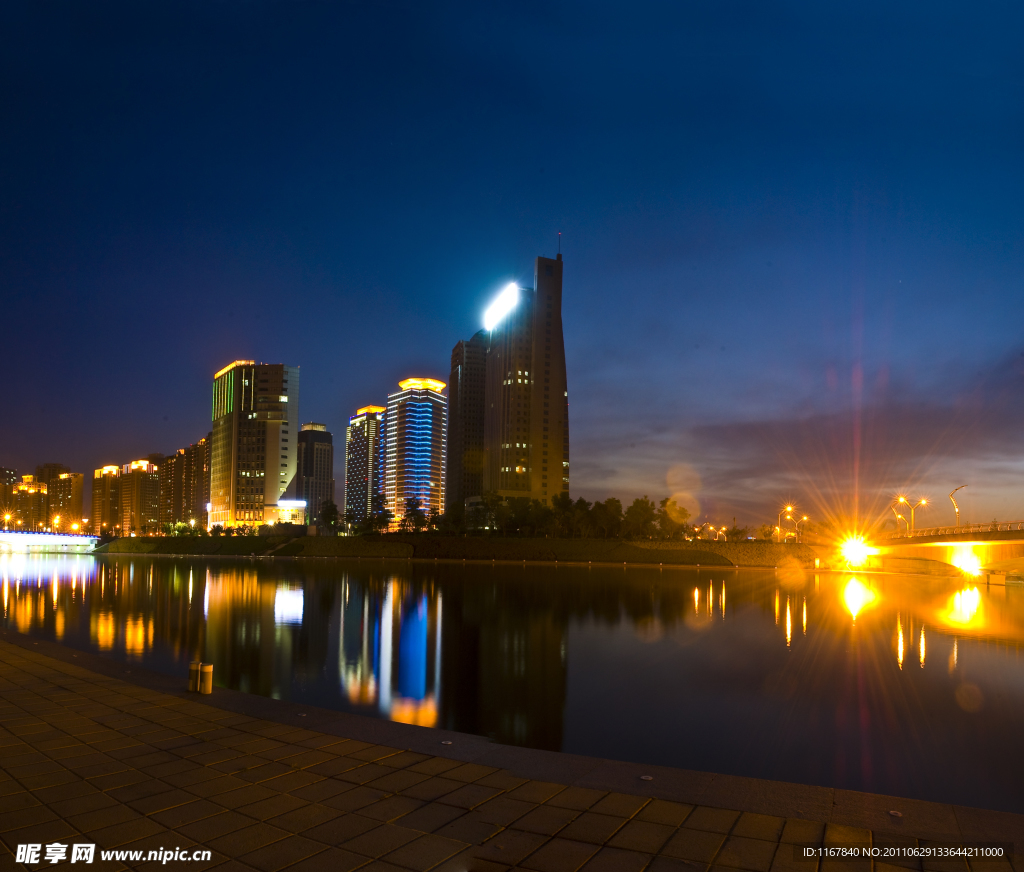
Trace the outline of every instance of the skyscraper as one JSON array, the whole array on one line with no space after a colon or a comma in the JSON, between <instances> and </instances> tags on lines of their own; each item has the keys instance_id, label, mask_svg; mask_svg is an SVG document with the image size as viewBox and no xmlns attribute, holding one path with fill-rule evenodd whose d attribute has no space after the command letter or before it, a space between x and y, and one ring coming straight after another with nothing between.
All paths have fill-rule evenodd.
<instances>
[{"instance_id":1,"label":"skyscraper","mask_svg":"<svg viewBox=\"0 0 1024 872\"><path fill-rule=\"evenodd\" d=\"M114 535L119 534L121 524L120 501L120 467L116 465L109 465L95 470L92 486L92 507L90 521L94 535L98 536L107 533Z\"/></svg>"},{"instance_id":2,"label":"skyscraper","mask_svg":"<svg viewBox=\"0 0 1024 872\"><path fill-rule=\"evenodd\" d=\"M210 517L210 525L235 526L295 520L295 501L286 499L296 493L299 387L299 368L277 364L256 364L251 360L237 360L215 373L213 387Z\"/></svg>"},{"instance_id":3,"label":"skyscraper","mask_svg":"<svg viewBox=\"0 0 1024 872\"><path fill-rule=\"evenodd\" d=\"M22 481L13 485L13 501L15 528L27 532L39 532L49 527L50 523L47 513L47 487L44 483L37 481L33 475L22 475Z\"/></svg>"},{"instance_id":4,"label":"skyscraper","mask_svg":"<svg viewBox=\"0 0 1024 872\"><path fill-rule=\"evenodd\" d=\"M13 512L13 488L18 480L18 476L15 470L0 467L0 510L3 510L4 514L9 514Z\"/></svg>"},{"instance_id":5,"label":"skyscraper","mask_svg":"<svg viewBox=\"0 0 1024 872\"><path fill-rule=\"evenodd\" d=\"M159 468L160 512L160 524L192 523L196 526L206 527L208 516L207 505L210 500L210 461L212 433L166 458Z\"/></svg>"},{"instance_id":6,"label":"skyscraper","mask_svg":"<svg viewBox=\"0 0 1024 872\"><path fill-rule=\"evenodd\" d=\"M350 418L346 432L345 479L345 497L344 514L358 524L363 522L375 512L375 498L383 506L386 433L385 429L386 411L384 407L369 405L361 408Z\"/></svg>"},{"instance_id":7,"label":"skyscraper","mask_svg":"<svg viewBox=\"0 0 1024 872\"><path fill-rule=\"evenodd\" d=\"M62 472L50 480L48 487L48 511L51 523L59 530L65 532L85 532L82 528L83 512L83 477L81 473ZM73 525L78 525L76 529Z\"/></svg>"},{"instance_id":8,"label":"skyscraper","mask_svg":"<svg viewBox=\"0 0 1024 872\"><path fill-rule=\"evenodd\" d=\"M548 503L554 495L569 491L569 430L567 383L561 314L563 262L559 253L555 259L536 257L534 289L508 286L485 313L485 329L490 332L486 368L484 439L485 449L483 488L505 497L526 497Z\"/></svg>"},{"instance_id":9,"label":"skyscraper","mask_svg":"<svg viewBox=\"0 0 1024 872\"><path fill-rule=\"evenodd\" d=\"M154 534L159 531L159 468L145 459L130 462L122 466L119 484L120 492L120 527L123 535L141 535Z\"/></svg>"},{"instance_id":10,"label":"skyscraper","mask_svg":"<svg viewBox=\"0 0 1024 872\"><path fill-rule=\"evenodd\" d=\"M334 500L334 476L333 437L324 424L310 422L302 425L298 437L298 498L306 501L307 523L312 524L319 523L322 502Z\"/></svg>"},{"instance_id":11,"label":"skyscraper","mask_svg":"<svg viewBox=\"0 0 1024 872\"><path fill-rule=\"evenodd\" d=\"M385 482L385 506L393 514L395 526L403 519L407 499L417 498L424 513L443 512L445 487L445 448L447 421L447 401L443 392L446 386L444 382L428 378L408 378L399 383L399 391L388 395Z\"/></svg>"},{"instance_id":12,"label":"skyscraper","mask_svg":"<svg viewBox=\"0 0 1024 872\"><path fill-rule=\"evenodd\" d=\"M450 379L448 387L448 431L447 435L445 512L464 508L466 498L480 496L483 492L485 384L488 331L481 330L470 339L459 341L452 350Z\"/></svg>"}]
</instances>

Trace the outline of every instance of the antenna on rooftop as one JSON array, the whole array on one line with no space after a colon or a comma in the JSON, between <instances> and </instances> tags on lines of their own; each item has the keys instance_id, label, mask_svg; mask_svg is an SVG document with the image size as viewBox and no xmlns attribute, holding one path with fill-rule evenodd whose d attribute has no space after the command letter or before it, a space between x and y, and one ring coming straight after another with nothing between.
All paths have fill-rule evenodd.
<instances>
[{"instance_id":1,"label":"antenna on rooftop","mask_svg":"<svg viewBox=\"0 0 1024 872\"><path fill-rule=\"evenodd\" d=\"M560 249L561 235L562 235L560 231L558 233L558 252L560 255Z\"/></svg>"}]
</instances>

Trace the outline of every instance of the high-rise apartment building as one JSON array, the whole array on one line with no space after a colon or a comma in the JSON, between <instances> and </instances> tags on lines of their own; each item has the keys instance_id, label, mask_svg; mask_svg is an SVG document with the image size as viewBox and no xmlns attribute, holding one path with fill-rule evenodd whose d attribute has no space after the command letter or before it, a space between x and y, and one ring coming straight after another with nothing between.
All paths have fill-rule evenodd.
<instances>
[{"instance_id":1,"label":"high-rise apartment building","mask_svg":"<svg viewBox=\"0 0 1024 872\"><path fill-rule=\"evenodd\" d=\"M183 523L206 528L208 513L207 506L210 500L210 468L212 433L165 459L159 468L159 479L160 525Z\"/></svg>"},{"instance_id":2,"label":"high-rise apartment building","mask_svg":"<svg viewBox=\"0 0 1024 872\"><path fill-rule=\"evenodd\" d=\"M446 386L444 382L428 378L410 378L399 382L399 392L389 394L386 416L387 434L384 506L393 514L396 527L404 516L407 499L417 498L424 513L444 512L445 476L445 448L447 424L447 399L443 392Z\"/></svg>"},{"instance_id":3,"label":"high-rise apartment building","mask_svg":"<svg viewBox=\"0 0 1024 872\"><path fill-rule=\"evenodd\" d=\"M310 525L320 523L321 505L326 501L334 502L334 471L333 437L324 424L311 422L302 425L298 438L298 498L306 501L307 521Z\"/></svg>"},{"instance_id":4,"label":"high-rise apartment building","mask_svg":"<svg viewBox=\"0 0 1024 872\"><path fill-rule=\"evenodd\" d=\"M51 526L47 511L47 487L45 483L37 481L33 475L22 475L22 481L14 484L12 489L14 522L13 527L26 532L40 532Z\"/></svg>"},{"instance_id":5,"label":"high-rise apartment building","mask_svg":"<svg viewBox=\"0 0 1024 872\"><path fill-rule=\"evenodd\" d=\"M562 294L562 261L560 253L555 259L536 257L533 289L509 285L485 313L485 328L489 334L486 368L484 427L485 456L482 488L505 497L525 497L549 503L553 496L569 490L569 428L567 382L561 312Z\"/></svg>"},{"instance_id":6,"label":"high-rise apartment building","mask_svg":"<svg viewBox=\"0 0 1024 872\"><path fill-rule=\"evenodd\" d=\"M47 489L48 495L48 513L52 526L62 532L85 532L82 526L83 518L83 477L82 473L63 472L50 479Z\"/></svg>"},{"instance_id":7,"label":"high-rise apartment building","mask_svg":"<svg viewBox=\"0 0 1024 872\"><path fill-rule=\"evenodd\" d=\"M70 467L59 463L48 463L36 466L35 470L34 481L47 485L48 493L52 481L58 478L61 474L70 473L71 471Z\"/></svg>"},{"instance_id":8,"label":"high-rise apartment building","mask_svg":"<svg viewBox=\"0 0 1024 872\"><path fill-rule=\"evenodd\" d=\"M144 459L131 462L122 466L119 484L120 492L120 525L122 535L149 535L159 532L159 474L158 467Z\"/></svg>"},{"instance_id":9,"label":"high-rise apartment building","mask_svg":"<svg viewBox=\"0 0 1024 872\"><path fill-rule=\"evenodd\" d=\"M13 513L13 487L17 482L19 478L15 470L0 467L0 509L5 515Z\"/></svg>"},{"instance_id":10,"label":"high-rise apartment building","mask_svg":"<svg viewBox=\"0 0 1024 872\"><path fill-rule=\"evenodd\" d=\"M350 417L346 433L345 478L345 497L344 514L358 524L362 523L374 513L376 500L383 509L384 473L386 462L386 408L369 404L357 410L356 414Z\"/></svg>"},{"instance_id":11,"label":"high-rise apartment building","mask_svg":"<svg viewBox=\"0 0 1024 872\"><path fill-rule=\"evenodd\" d=\"M237 360L215 373L213 387L210 514L208 523L226 527L300 520L296 493L299 387L299 368L277 364L257 364L251 360Z\"/></svg>"},{"instance_id":12,"label":"high-rise apartment building","mask_svg":"<svg viewBox=\"0 0 1024 872\"><path fill-rule=\"evenodd\" d=\"M116 465L109 465L95 470L92 486L92 507L90 519L93 534L99 536L105 534L119 535L121 526L120 493L120 467Z\"/></svg>"},{"instance_id":13,"label":"high-rise apartment building","mask_svg":"<svg viewBox=\"0 0 1024 872\"><path fill-rule=\"evenodd\" d=\"M447 435L445 512L464 508L466 498L480 496L483 492L485 385L488 336L487 331L481 330L470 339L459 341L453 349L451 359L451 372L448 387L448 431Z\"/></svg>"}]
</instances>

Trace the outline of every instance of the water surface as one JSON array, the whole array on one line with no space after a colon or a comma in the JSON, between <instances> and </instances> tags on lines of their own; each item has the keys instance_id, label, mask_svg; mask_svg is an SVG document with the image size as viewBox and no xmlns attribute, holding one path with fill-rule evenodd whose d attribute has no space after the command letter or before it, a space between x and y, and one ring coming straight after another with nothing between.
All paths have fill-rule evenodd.
<instances>
[{"instance_id":1,"label":"water surface","mask_svg":"<svg viewBox=\"0 0 1024 872\"><path fill-rule=\"evenodd\" d=\"M925 577L706 570L500 567L343 560L275 561L137 557L26 557L0 556L5 626L183 677L192 658L214 663L216 684L256 694L400 721L487 735L501 742L617 759L863 790L1023 812L1024 736L1024 588Z\"/></svg>"}]
</instances>

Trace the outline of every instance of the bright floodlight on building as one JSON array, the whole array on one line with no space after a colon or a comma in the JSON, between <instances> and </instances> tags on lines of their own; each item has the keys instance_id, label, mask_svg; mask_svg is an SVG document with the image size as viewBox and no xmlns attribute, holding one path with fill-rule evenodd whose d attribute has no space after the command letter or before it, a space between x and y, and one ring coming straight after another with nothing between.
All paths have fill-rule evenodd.
<instances>
[{"instance_id":1,"label":"bright floodlight on building","mask_svg":"<svg viewBox=\"0 0 1024 872\"><path fill-rule=\"evenodd\" d=\"M484 314L484 328L489 331L494 329L500 322L519 302L519 287L514 283L510 283L499 295Z\"/></svg>"}]
</instances>

